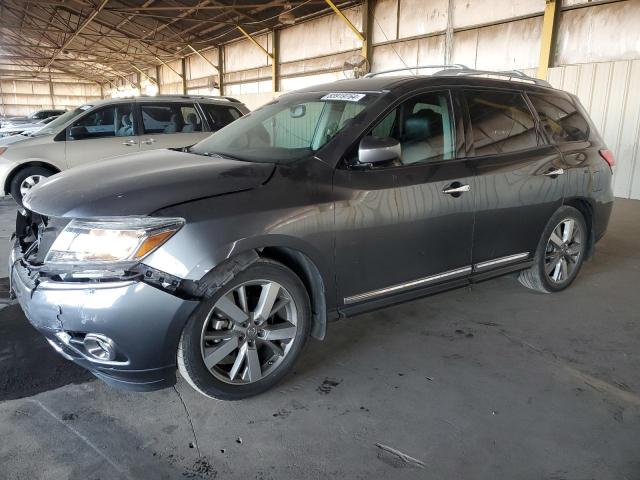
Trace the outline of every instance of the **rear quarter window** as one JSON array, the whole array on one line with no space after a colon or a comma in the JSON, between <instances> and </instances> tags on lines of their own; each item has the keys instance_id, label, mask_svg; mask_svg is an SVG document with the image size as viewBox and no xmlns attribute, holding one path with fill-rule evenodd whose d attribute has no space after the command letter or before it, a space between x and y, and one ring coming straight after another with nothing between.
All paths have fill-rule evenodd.
<instances>
[{"instance_id":1,"label":"rear quarter window","mask_svg":"<svg viewBox=\"0 0 640 480\"><path fill-rule=\"evenodd\" d=\"M541 123L545 131L551 140L556 143L560 143L574 141L584 141L589 139L589 124L575 104L570 99L559 95L555 95L532 93L528 93L529 98L539 116Z\"/></svg>"},{"instance_id":2,"label":"rear quarter window","mask_svg":"<svg viewBox=\"0 0 640 480\"><path fill-rule=\"evenodd\" d=\"M216 131L219 130L243 115L235 107L201 103L200 105L206 116L212 131Z\"/></svg>"}]
</instances>

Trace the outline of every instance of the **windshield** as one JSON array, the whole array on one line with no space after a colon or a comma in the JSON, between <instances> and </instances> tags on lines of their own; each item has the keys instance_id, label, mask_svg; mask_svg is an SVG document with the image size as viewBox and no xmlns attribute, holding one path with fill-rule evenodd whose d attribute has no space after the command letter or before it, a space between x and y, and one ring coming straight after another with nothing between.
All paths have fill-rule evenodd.
<instances>
[{"instance_id":1,"label":"windshield","mask_svg":"<svg viewBox=\"0 0 640 480\"><path fill-rule=\"evenodd\" d=\"M31 136L38 136L52 134L57 132L58 128L62 126L80 114L89 109L92 108L92 105L84 105L73 110L68 111L65 113L59 116L49 123L44 127L40 129L35 132L30 133Z\"/></svg>"},{"instance_id":2,"label":"windshield","mask_svg":"<svg viewBox=\"0 0 640 480\"><path fill-rule=\"evenodd\" d=\"M328 93L303 93L286 95L235 121L192 147L189 152L205 155L219 154L247 161L274 163L286 163L308 156L321 148L377 98L377 94L365 93Z\"/></svg>"}]
</instances>

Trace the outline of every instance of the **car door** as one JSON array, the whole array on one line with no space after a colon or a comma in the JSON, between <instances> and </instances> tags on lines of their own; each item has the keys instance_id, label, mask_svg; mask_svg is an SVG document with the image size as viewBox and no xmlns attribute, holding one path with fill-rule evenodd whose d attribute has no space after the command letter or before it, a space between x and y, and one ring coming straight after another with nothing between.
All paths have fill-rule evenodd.
<instances>
[{"instance_id":1,"label":"car door","mask_svg":"<svg viewBox=\"0 0 640 480\"><path fill-rule=\"evenodd\" d=\"M135 133L135 119L133 113L133 107L131 103L116 103L110 105L94 109L81 117L70 125L66 131L66 160L69 168L86 163L120 155L137 152L139 148L139 139Z\"/></svg>"},{"instance_id":2,"label":"car door","mask_svg":"<svg viewBox=\"0 0 640 480\"><path fill-rule=\"evenodd\" d=\"M378 137L392 137L400 142L402 153L401 160L380 167L364 168L348 158L344 167L336 169L334 180L336 195L345 199L336 202L336 269L340 296L347 307L368 301L383 300L397 294L416 294L415 290L453 280L464 280L470 272L474 211L474 185L473 171L462 156L463 132L458 109L452 109L452 99L448 91L431 91L412 96L392 109L367 135Z\"/></svg>"},{"instance_id":3,"label":"car door","mask_svg":"<svg viewBox=\"0 0 640 480\"><path fill-rule=\"evenodd\" d=\"M523 92L516 90L500 90L466 89L461 92L462 100L467 106L471 142L470 157L477 174L476 210L473 253L474 271L480 274L494 269L511 268L533 256L547 221L563 201L563 159L558 150L547 142L538 125Z\"/></svg>"},{"instance_id":4,"label":"car door","mask_svg":"<svg viewBox=\"0 0 640 480\"><path fill-rule=\"evenodd\" d=\"M193 102L138 102L142 128L141 145L141 150L149 150L163 148L178 148L192 145L205 138L210 134L199 110Z\"/></svg>"}]
</instances>

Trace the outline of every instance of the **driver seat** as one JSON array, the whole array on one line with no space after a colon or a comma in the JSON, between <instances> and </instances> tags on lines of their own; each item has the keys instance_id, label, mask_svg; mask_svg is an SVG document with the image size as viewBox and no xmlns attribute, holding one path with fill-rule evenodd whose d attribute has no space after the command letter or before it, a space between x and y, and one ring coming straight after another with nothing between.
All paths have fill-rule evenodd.
<instances>
[{"instance_id":1,"label":"driver seat","mask_svg":"<svg viewBox=\"0 0 640 480\"><path fill-rule=\"evenodd\" d=\"M442 130L442 115L429 109L423 109L412 114L406 119L403 139L401 143L402 147L402 164L407 165L416 163L442 155L442 148L438 148L436 144Z\"/></svg>"}]
</instances>

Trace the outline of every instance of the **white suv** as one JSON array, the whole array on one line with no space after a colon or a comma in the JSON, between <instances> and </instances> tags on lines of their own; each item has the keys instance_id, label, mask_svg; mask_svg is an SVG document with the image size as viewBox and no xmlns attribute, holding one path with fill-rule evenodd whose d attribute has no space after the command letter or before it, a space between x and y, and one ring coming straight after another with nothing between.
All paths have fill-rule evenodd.
<instances>
[{"instance_id":1,"label":"white suv","mask_svg":"<svg viewBox=\"0 0 640 480\"><path fill-rule=\"evenodd\" d=\"M196 143L248 112L244 104L230 97L188 96L184 95L102 100L79 107L62 115L40 130L18 139L10 136L11 142L0 142L0 186L5 194L11 194L19 204L28 190L43 179L61 171L90 162L144 150L185 147Z\"/></svg>"}]
</instances>

